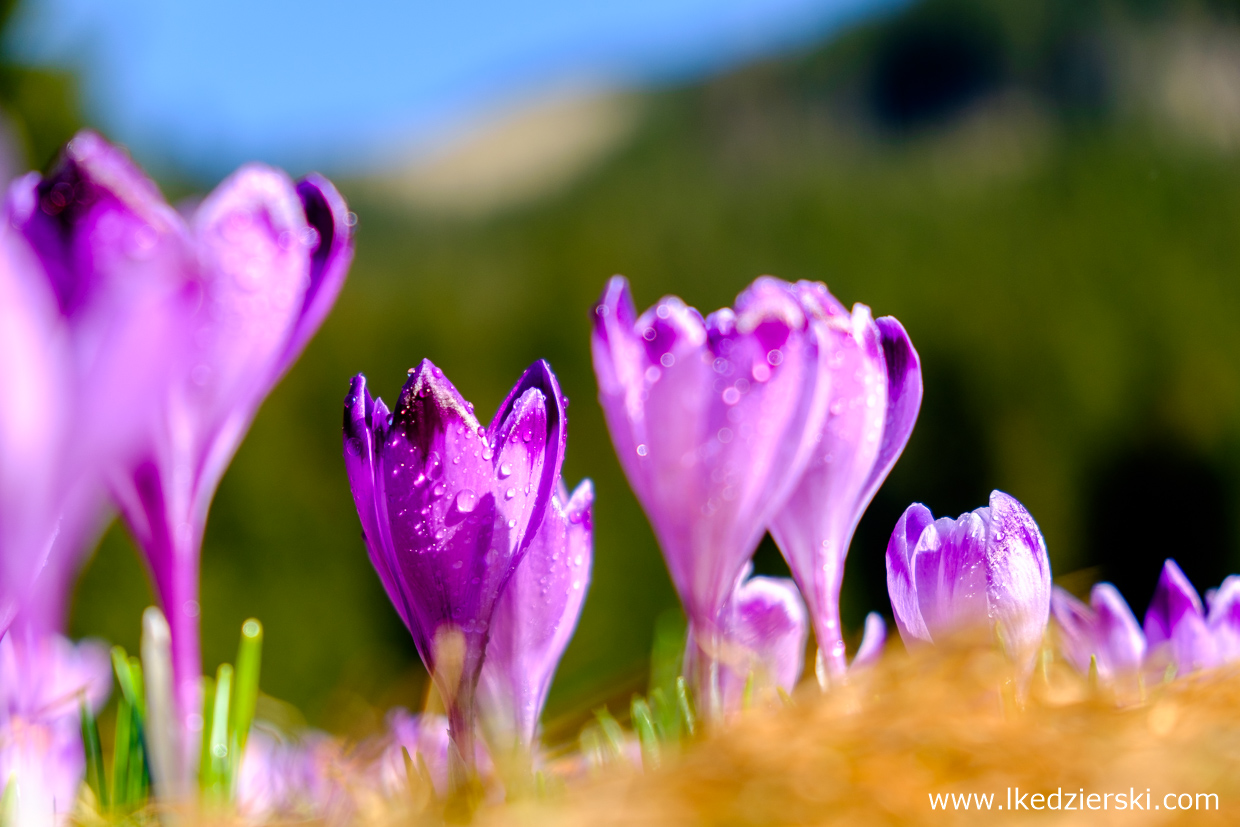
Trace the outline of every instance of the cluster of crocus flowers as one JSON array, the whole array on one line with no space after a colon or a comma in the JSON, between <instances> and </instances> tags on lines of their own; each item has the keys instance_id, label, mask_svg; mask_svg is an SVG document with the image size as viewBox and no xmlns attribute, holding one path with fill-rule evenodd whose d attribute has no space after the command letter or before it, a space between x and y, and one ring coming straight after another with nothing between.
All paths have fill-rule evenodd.
<instances>
[{"instance_id":1,"label":"cluster of crocus flowers","mask_svg":"<svg viewBox=\"0 0 1240 827\"><path fill-rule=\"evenodd\" d=\"M198 563L208 509L216 487L262 400L298 355L328 313L343 282L352 253L351 217L331 183L316 175L295 183L279 170L254 164L239 170L186 215L173 209L125 153L89 131L72 139L48 174L31 173L14 181L5 197L0 232L0 378L6 389L0 416L0 632L48 637L64 630L72 581L113 505L120 511L144 555L168 620L174 681L168 737L178 742L156 786L187 791L199 753L202 703L198 627Z\"/></svg>"},{"instance_id":2,"label":"cluster of crocus flowers","mask_svg":"<svg viewBox=\"0 0 1240 827\"><path fill-rule=\"evenodd\" d=\"M591 488L586 482L570 497L559 476L567 440L566 401L548 364L537 361L516 383L486 428L440 369L425 359L409 376L393 412L369 393L364 376L355 377L344 405L344 458L368 553L394 607L404 621L446 707L451 742L452 788L459 791L471 783L475 763L478 709L513 743L530 747L551 677L575 626L587 585L591 556Z\"/></svg>"},{"instance_id":3,"label":"cluster of crocus flowers","mask_svg":"<svg viewBox=\"0 0 1240 827\"><path fill-rule=\"evenodd\" d=\"M601 402L620 462L652 525L689 620L692 680L708 711L723 712L722 659L739 648L778 650L784 634L738 641L733 608L744 585L740 575L768 529L784 554L805 603L818 641L822 681L844 680L847 668L838 604L846 552L860 517L906 444L921 402L919 359L901 325L891 317L874 320L864 304L847 311L821 284L760 278L738 297L735 306L704 317L676 297L667 297L638 317L626 281L618 276L609 283L595 311L592 346ZM882 632L871 622L867 653L875 648Z\"/></svg>"},{"instance_id":4,"label":"cluster of crocus flowers","mask_svg":"<svg viewBox=\"0 0 1240 827\"><path fill-rule=\"evenodd\" d=\"M1099 680L1116 686L1135 681L1157 681L1240 661L1240 575L1227 577L1218 589L1208 591L1204 607L1199 594L1173 559L1166 560L1141 626L1121 594L1109 582L1094 585L1088 606L1062 589L1056 587L1051 607L1059 632L1059 649L1081 673L1096 673Z\"/></svg>"}]
</instances>

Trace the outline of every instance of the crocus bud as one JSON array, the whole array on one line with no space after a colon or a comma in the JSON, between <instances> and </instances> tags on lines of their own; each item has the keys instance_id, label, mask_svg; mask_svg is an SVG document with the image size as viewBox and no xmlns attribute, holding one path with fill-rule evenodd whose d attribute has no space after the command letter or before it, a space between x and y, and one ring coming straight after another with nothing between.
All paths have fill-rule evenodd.
<instances>
[{"instance_id":1,"label":"crocus bud","mask_svg":"<svg viewBox=\"0 0 1240 827\"><path fill-rule=\"evenodd\" d=\"M796 289L806 313L826 330L830 401L826 418L806 471L770 525L770 532L783 553L809 607L823 663L831 679L841 680L847 668L839 614L839 596L849 544L860 518L901 453L913 429L923 395L919 358L901 324L891 316L873 320L868 307L857 303L851 313L820 283L800 282Z\"/></svg>"},{"instance_id":2,"label":"crocus bud","mask_svg":"<svg viewBox=\"0 0 1240 827\"><path fill-rule=\"evenodd\" d=\"M1174 663L1177 674L1184 675L1199 669L1216 666L1220 661L1218 649L1204 613L1198 593L1173 559L1167 559L1164 565L1153 597L1144 619L1144 629L1149 651L1149 665L1156 670L1163 669L1168 663Z\"/></svg>"},{"instance_id":3,"label":"crocus bud","mask_svg":"<svg viewBox=\"0 0 1240 827\"><path fill-rule=\"evenodd\" d=\"M499 599L490 626L490 634L480 678L480 706L485 721L498 742L510 742L524 750L530 750L535 742L538 722L559 661L576 628L591 577L593 485L585 479L570 497L561 479L546 511L542 523Z\"/></svg>"},{"instance_id":4,"label":"crocus bud","mask_svg":"<svg viewBox=\"0 0 1240 827\"><path fill-rule=\"evenodd\" d=\"M1092 658L1096 663L1099 677L1111 681L1120 676L1137 674L1142 665L1146 650L1146 639L1127 603L1115 587L1109 583L1097 583L1091 590L1090 605L1086 606L1062 588L1055 587L1052 594L1051 610L1061 634L1061 648L1068 661L1083 674L1088 674Z\"/></svg>"},{"instance_id":5,"label":"crocus bud","mask_svg":"<svg viewBox=\"0 0 1240 827\"><path fill-rule=\"evenodd\" d=\"M1215 641L1219 658L1224 662L1232 662L1240 659L1240 575L1231 575L1225 579L1219 588L1209 596L1209 608L1207 623Z\"/></svg>"},{"instance_id":6,"label":"crocus bud","mask_svg":"<svg viewBox=\"0 0 1240 827\"><path fill-rule=\"evenodd\" d=\"M932 643L968 627L997 627L1003 645L1016 662L1028 669L1042 640L1049 614L1051 593L1050 567L1044 540L1033 518L1017 500L1001 491L993 491L989 506L961 515L958 519L942 518L936 521L924 505L912 504L899 519L888 546L886 558L888 587L896 622L905 644Z\"/></svg>"},{"instance_id":7,"label":"crocus bud","mask_svg":"<svg viewBox=\"0 0 1240 827\"><path fill-rule=\"evenodd\" d=\"M12 813L14 827L42 827L55 824L67 824L73 811L85 770L85 757L81 740L80 705L84 704L95 715L108 698L111 685L110 661L104 645L88 641L75 644L57 635L36 635L28 630L14 630L0 640L0 799L4 798L7 784L17 784L16 813Z\"/></svg>"},{"instance_id":8,"label":"crocus bud","mask_svg":"<svg viewBox=\"0 0 1240 827\"><path fill-rule=\"evenodd\" d=\"M730 599L724 615L724 635L713 644L719 647L713 659L717 662L719 703L725 713L735 712L744 706L747 690L751 700L782 690L788 694L793 690L803 670L809 623L804 603L793 581L787 578L749 577L752 565L747 565ZM702 668L698 665L711 641L686 647L686 673L695 674Z\"/></svg>"},{"instance_id":9,"label":"crocus bud","mask_svg":"<svg viewBox=\"0 0 1240 827\"><path fill-rule=\"evenodd\" d=\"M362 375L355 378L344 406L344 459L370 557L390 598L410 631L416 647L447 706L457 753L468 765L473 754L474 696L496 602L534 537L554 494L566 443L565 401L547 362L536 362L518 381L488 427L482 428L469 405L438 368L426 359L411 372L393 416L388 416L381 400L371 398Z\"/></svg>"},{"instance_id":10,"label":"crocus bud","mask_svg":"<svg viewBox=\"0 0 1240 827\"><path fill-rule=\"evenodd\" d=\"M866 615L863 630L863 636L849 668L855 670L865 669L874 666L881 658L886 641L886 624L882 616L876 612L871 612Z\"/></svg>"},{"instance_id":11,"label":"crocus bud","mask_svg":"<svg viewBox=\"0 0 1240 827\"><path fill-rule=\"evenodd\" d=\"M603 409L619 460L651 523L696 639L702 645L721 635L724 610L742 568L754 552L770 520L801 476L827 411L823 332L804 312L793 285L768 277L760 278L738 297L735 309L722 309L705 319L675 296L665 298L637 318L625 279L612 278L594 312L593 359Z\"/></svg>"}]
</instances>

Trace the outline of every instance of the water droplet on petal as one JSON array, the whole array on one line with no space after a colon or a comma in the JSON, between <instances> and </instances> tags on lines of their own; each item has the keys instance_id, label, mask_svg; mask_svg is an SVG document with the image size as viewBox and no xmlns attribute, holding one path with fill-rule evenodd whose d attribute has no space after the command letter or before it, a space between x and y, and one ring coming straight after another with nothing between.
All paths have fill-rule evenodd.
<instances>
[{"instance_id":1,"label":"water droplet on petal","mask_svg":"<svg viewBox=\"0 0 1240 827\"><path fill-rule=\"evenodd\" d=\"M446 489L442 483L437 483L433 488L431 493L433 497L440 497L445 493Z\"/></svg>"},{"instance_id":2,"label":"water droplet on petal","mask_svg":"<svg viewBox=\"0 0 1240 827\"><path fill-rule=\"evenodd\" d=\"M646 456L648 452L648 447L644 444L639 444L636 448L636 453L640 456Z\"/></svg>"},{"instance_id":3,"label":"water droplet on petal","mask_svg":"<svg viewBox=\"0 0 1240 827\"><path fill-rule=\"evenodd\" d=\"M475 492L471 489L466 488L459 491L455 499L455 506L457 510L463 513L468 513L473 511L477 502L477 498Z\"/></svg>"},{"instance_id":4,"label":"water droplet on petal","mask_svg":"<svg viewBox=\"0 0 1240 827\"><path fill-rule=\"evenodd\" d=\"M660 363L663 367L668 368L672 367L675 363L676 359L672 353L668 352L663 354L660 358Z\"/></svg>"},{"instance_id":5,"label":"water droplet on petal","mask_svg":"<svg viewBox=\"0 0 1240 827\"><path fill-rule=\"evenodd\" d=\"M506 499L510 500L514 498L516 494L515 488L508 488L505 494Z\"/></svg>"},{"instance_id":6,"label":"water droplet on petal","mask_svg":"<svg viewBox=\"0 0 1240 827\"><path fill-rule=\"evenodd\" d=\"M500 465L499 472L500 479L506 478L511 475L513 471L512 466L510 463L505 462Z\"/></svg>"},{"instance_id":7,"label":"water droplet on petal","mask_svg":"<svg viewBox=\"0 0 1240 827\"><path fill-rule=\"evenodd\" d=\"M735 386L730 386L725 389L721 397L726 405L735 405L740 399L741 395Z\"/></svg>"},{"instance_id":8,"label":"water droplet on petal","mask_svg":"<svg viewBox=\"0 0 1240 827\"><path fill-rule=\"evenodd\" d=\"M783 353L778 349L773 349L767 353L767 360L770 365L777 366L781 364L783 360Z\"/></svg>"},{"instance_id":9,"label":"water droplet on petal","mask_svg":"<svg viewBox=\"0 0 1240 827\"><path fill-rule=\"evenodd\" d=\"M514 519L510 519L508 522L508 526L510 529L515 527L517 523L518 522Z\"/></svg>"},{"instance_id":10,"label":"water droplet on petal","mask_svg":"<svg viewBox=\"0 0 1240 827\"><path fill-rule=\"evenodd\" d=\"M463 561L457 560L452 563L452 567L455 571L461 569L463 565Z\"/></svg>"}]
</instances>

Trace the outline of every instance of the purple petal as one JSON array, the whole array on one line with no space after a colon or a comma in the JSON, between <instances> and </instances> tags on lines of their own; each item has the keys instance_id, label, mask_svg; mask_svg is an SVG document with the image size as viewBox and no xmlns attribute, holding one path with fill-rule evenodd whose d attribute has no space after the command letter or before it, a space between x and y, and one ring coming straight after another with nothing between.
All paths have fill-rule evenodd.
<instances>
[{"instance_id":1,"label":"purple petal","mask_svg":"<svg viewBox=\"0 0 1240 827\"><path fill-rule=\"evenodd\" d=\"M1053 587L1050 610L1060 630L1061 651L1071 664L1082 674L1088 673L1092 656L1098 655L1098 621L1096 612L1060 587Z\"/></svg>"},{"instance_id":2,"label":"purple petal","mask_svg":"<svg viewBox=\"0 0 1240 827\"><path fill-rule=\"evenodd\" d=\"M526 371L499 407L489 429L497 453L492 459L501 514L509 526L522 539L512 547L513 558L519 558L540 524L560 482L560 473L567 441L567 426L564 397L549 364L541 359Z\"/></svg>"},{"instance_id":3,"label":"purple petal","mask_svg":"<svg viewBox=\"0 0 1240 827\"><path fill-rule=\"evenodd\" d=\"M987 597L987 575L986 522L973 512L961 515L957 520L940 518L924 530L912 554L912 568L920 613L933 642L968 627L988 623L990 618Z\"/></svg>"},{"instance_id":4,"label":"purple petal","mask_svg":"<svg viewBox=\"0 0 1240 827\"><path fill-rule=\"evenodd\" d=\"M570 498L561 484L526 554L514 572L495 608L480 683L480 702L499 737L515 736L527 748L534 743L538 723L556 667L575 630L588 587L592 560L592 485L588 479L581 483Z\"/></svg>"},{"instance_id":5,"label":"purple petal","mask_svg":"<svg viewBox=\"0 0 1240 827\"><path fill-rule=\"evenodd\" d=\"M673 580L692 622L707 629L716 625L743 563L752 554L772 513L798 479L825 412L825 394L821 392L818 330L810 325L789 284L767 278L758 280L737 299L736 311L722 310L705 320L678 299L667 298L635 320L625 281L613 278L596 309L593 348L601 402L623 467L658 536Z\"/></svg>"},{"instance_id":6,"label":"purple petal","mask_svg":"<svg viewBox=\"0 0 1240 827\"><path fill-rule=\"evenodd\" d=\"M1049 615L1052 585L1049 559L1044 541L1036 522L1019 501L1004 492L992 491L989 509L979 509L977 513L987 512L983 518L986 522L986 567L988 574L987 597L990 605L989 618L997 620L1010 652L1017 658L1032 658L1043 638Z\"/></svg>"},{"instance_id":7,"label":"purple petal","mask_svg":"<svg viewBox=\"0 0 1240 827\"><path fill-rule=\"evenodd\" d=\"M851 664L849 669L865 669L871 667L877 663L881 657L886 640L886 625L881 614L875 612L871 612L866 615L862 640Z\"/></svg>"},{"instance_id":8,"label":"purple petal","mask_svg":"<svg viewBox=\"0 0 1240 827\"><path fill-rule=\"evenodd\" d=\"M4 635L48 556L64 489L60 465L65 460L66 413L70 405L70 371L67 344L58 317L55 299L37 264L7 229L0 228L0 386L5 389L0 401L0 533L0 638Z\"/></svg>"},{"instance_id":9,"label":"purple petal","mask_svg":"<svg viewBox=\"0 0 1240 827\"><path fill-rule=\"evenodd\" d=\"M1208 618L1208 626L1213 635L1217 648L1218 656L1222 662L1230 662L1240 659L1240 575L1231 575L1225 579L1215 594L1211 603Z\"/></svg>"},{"instance_id":10,"label":"purple petal","mask_svg":"<svg viewBox=\"0 0 1240 827\"><path fill-rule=\"evenodd\" d=\"M389 598L408 628L411 622L411 613L399 584L386 510L385 479L378 458L379 449L385 442L389 412L381 399L371 399L364 375L358 374L352 381L344 406L343 452L349 483L362 527L364 540L371 561Z\"/></svg>"},{"instance_id":11,"label":"purple petal","mask_svg":"<svg viewBox=\"0 0 1240 827\"><path fill-rule=\"evenodd\" d=\"M1144 661L1146 652L1146 638L1130 608L1118 590L1111 583L1098 583L1091 589L1091 605L1097 617L1097 637L1104 667L1110 674L1131 674L1139 670Z\"/></svg>"},{"instance_id":12,"label":"purple petal","mask_svg":"<svg viewBox=\"0 0 1240 827\"><path fill-rule=\"evenodd\" d=\"M911 646L916 641L927 643L932 642L930 632L921 613L913 567L913 554L923 534L934 523L932 513L922 504L914 503L906 509L894 529L886 551L886 565L889 594L897 627L905 644Z\"/></svg>"},{"instance_id":13,"label":"purple petal","mask_svg":"<svg viewBox=\"0 0 1240 827\"><path fill-rule=\"evenodd\" d=\"M873 471L866 487L868 493L862 497L867 504L873 497L904 449L913 430L921 405L923 389L919 357L902 325L893 317L881 317L875 322L881 334L883 354L886 362L887 394L887 407L882 439Z\"/></svg>"},{"instance_id":14,"label":"purple petal","mask_svg":"<svg viewBox=\"0 0 1240 827\"><path fill-rule=\"evenodd\" d=\"M1218 653L1206 621L1198 594L1176 563L1169 558L1165 563L1144 621L1144 628L1149 651L1156 662L1170 657L1181 675L1200 669L1215 666L1218 660Z\"/></svg>"},{"instance_id":15,"label":"purple petal","mask_svg":"<svg viewBox=\"0 0 1240 827\"><path fill-rule=\"evenodd\" d=\"M296 191L301 201L306 222L313 235L306 233L313 249L310 259L309 278L296 325L289 338L278 373L282 374L298 356L330 311L343 285L354 254L353 233L347 204L330 181L318 174L311 174L297 183Z\"/></svg>"}]
</instances>

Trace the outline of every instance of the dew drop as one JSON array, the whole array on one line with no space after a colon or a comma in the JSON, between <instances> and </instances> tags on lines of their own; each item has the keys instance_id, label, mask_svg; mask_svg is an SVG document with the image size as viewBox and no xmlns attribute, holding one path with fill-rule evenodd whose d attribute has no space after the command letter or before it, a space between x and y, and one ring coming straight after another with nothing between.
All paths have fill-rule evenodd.
<instances>
[{"instance_id":1,"label":"dew drop","mask_svg":"<svg viewBox=\"0 0 1240 827\"><path fill-rule=\"evenodd\" d=\"M431 493L433 497L440 497L445 493L446 489L442 483L437 483L433 488Z\"/></svg>"},{"instance_id":2,"label":"dew drop","mask_svg":"<svg viewBox=\"0 0 1240 827\"><path fill-rule=\"evenodd\" d=\"M514 498L516 494L515 488L508 488L505 494L506 499L510 500Z\"/></svg>"},{"instance_id":3,"label":"dew drop","mask_svg":"<svg viewBox=\"0 0 1240 827\"><path fill-rule=\"evenodd\" d=\"M644 444L639 444L636 448L636 453L640 456L646 456L648 453L648 447Z\"/></svg>"},{"instance_id":4,"label":"dew drop","mask_svg":"<svg viewBox=\"0 0 1240 827\"><path fill-rule=\"evenodd\" d=\"M475 492L471 489L466 488L459 491L455 499L455 508L462 513L468 513L473 511L477 503L477 498Z\"/></svg>"},{"instance_id":5,"label":"dew drop","mask_svg":"<svg viewBox=\"0 0 1240 827\"><path fill-rule=\"evenodd\" d=\"M660 358L660 363L663 367L668 368L672 367L675 363L675 356L669 352L663 354Z\"/></svg>"},{"instance_id":6,"label":"dew drop","mask_svg":"<svg viewBox=\"0 0 1240 827\"><path fill-rule=\"evenodd\" d=\"M500 479L506 478L512 474L513 470L510 463L505 462L500 465L499 472Z\"/></svg>"},{"instance_id":7,"label":"dew drop","mask_svg":"<svg viewBox=\"0 0 1240 827\"><path fill-rule=\"evenodd\" d=\"M782 352L778 349L773 349L767 353L767 361L772 366L777 366L781 364L784 358Z\"/></svg>"},{"instance_id":8,"label":"dew drop","mask_svg":"<svg viewBox=\"0 0 1240 827\"><path fill-rule=\"evenodd\" d=\"M452 563L452 568L455 570L460 570L463 565L463 560L457 560Z\"/></svg>"},{"instance_id":9,"label":"dew drop","mask_svg":"<svg viewBox=\"0 0 1240 827\"><path fill-rule=\"evenodd\" d=\"M725 389L721 397L726 405L735 405L740 399L741 395L739 390L734 386L730 386Z\"/></svg>"},{"instance_id":10,"label":"dew drop","mask_svg":"<svg viewBox=\"0 0 1240 827\"><path fill-rule=\"evenodd\" d=\"M514 519L510 519L508 522L508 526L510 529L515 527L517 523L518 522Z\"/></svg>"}]
</instances>

